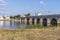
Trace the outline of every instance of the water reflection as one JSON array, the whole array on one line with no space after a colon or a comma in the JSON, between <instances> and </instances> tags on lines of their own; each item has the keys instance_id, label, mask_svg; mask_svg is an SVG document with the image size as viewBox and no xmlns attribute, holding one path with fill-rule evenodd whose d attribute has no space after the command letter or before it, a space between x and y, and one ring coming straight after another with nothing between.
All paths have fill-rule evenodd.
<instances>
[{"instance_id":1,"label":"water reflection","mask_svg":"<svg viewBox=\"0 0 60 40\"><path fill-rule=\"evenodd\" d=\"M19 23L21 22L11 21L0 21L0 28L16 28L20 26L21 27L25 27L27 25L23 24Z\"/></svg>"},{"instance_id":2,"label":"water reflection","mask_svg":"<svg viewBox=\"0 0 60 40\"><path fill-rule=\"evenodd\" d=\"M2 28L4 23L4 21L0 21L0 28Z\"/></svg>"}]
</instances>

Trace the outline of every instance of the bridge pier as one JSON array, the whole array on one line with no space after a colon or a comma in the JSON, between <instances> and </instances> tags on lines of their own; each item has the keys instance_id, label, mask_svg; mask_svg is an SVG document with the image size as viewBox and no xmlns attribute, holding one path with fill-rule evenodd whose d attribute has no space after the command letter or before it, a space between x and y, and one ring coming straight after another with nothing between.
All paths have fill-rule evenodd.
<instances>
[{"instance_id":1,"label":"bridge pier","mask_svg":"<svg viewBox=\"0 0 60 40\"><path fill-rule=\"evenodd\" d=\"M25 20L24 23L27 24L27 18L23 19Z\"/></svg>"},{"instance_id":2,"label":"bridge pier","mask_svg":"<svg viewBox=\"0 0 60 40\"><path fill-rule=\"evenodd\" d=\"M58 26L60 26L60 17L57 21Z\"/></svg>"},{"instance_id":3,"label":"bridge pier","mask_svg":"<svg viewBox=\"0 0 60 40\"><path fill-rule=\"evenodd\" d=\"M32 18L29 19L29 24L32 25Z\"/></svg>"},{"instance_id":4,"label":"bridge pier","mask_svg":"<svg viewBox=\"0 0 60 40\"><path fill-rule=\"evenodd\" d=\"M35 26L37 23L37 19L35 17L34 22Z\"/></svg>"},{"instance_id":5,"label":"bridge pier","mask_svg":"<svg viewBox=\"0 0 60 40\"><path fill-rule=\"evenodd\" d=\"M47 26L50 26L52 24L50 22L52 21L49 19L47 19Z\"/></svg>"},{"instance_id":6,"label":"bridge pier","mask_svg":"<svg viewBox=\"0 0 60 40\"><path fill-rule=\"evenodd\" d=\"M21 23L21 17L20 19L20 25Z\"/></svg>"},{"instance_id":7,"label":"bridge pier","mask_svg":"<svg viewBox=\"0 0 60 40\"><path fill-rule=\"evenodd\" d=\"M43 19L40 19L40 25L43 26Z\"/></svg>"}]
</instances>

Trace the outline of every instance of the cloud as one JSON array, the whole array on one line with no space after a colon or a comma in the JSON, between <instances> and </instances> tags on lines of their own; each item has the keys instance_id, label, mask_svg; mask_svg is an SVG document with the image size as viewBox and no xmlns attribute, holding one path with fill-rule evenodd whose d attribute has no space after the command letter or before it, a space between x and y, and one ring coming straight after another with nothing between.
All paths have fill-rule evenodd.
<instances>
[{"instance_id":1,"label":"cloud","mask_svg":"<svg viewBox=\"0 0 60 40\"><path fill-rule=\"evenodd\" d=\"M0 6L5 6L7 3L5 0L0 0Z\"/></svg>"},{"instance_id":2,"label":"cloud","mask_svg":"<svg viewBox=\"0 0 60 40\"><path fill-rule=\"evenodd\" d=\"M42 1L40 1L40 5L41 4L45 5L49 3Z\"/></svg>"},{"instance_id":3,"label":"cloud","mask_svg":"<svg viewBox=\"0 0 60 40\"><path fill-rule=\"evenodd\" d=\"M44 4L44 1L40 1L41 4Z\"/></svg>"}]
</instances>

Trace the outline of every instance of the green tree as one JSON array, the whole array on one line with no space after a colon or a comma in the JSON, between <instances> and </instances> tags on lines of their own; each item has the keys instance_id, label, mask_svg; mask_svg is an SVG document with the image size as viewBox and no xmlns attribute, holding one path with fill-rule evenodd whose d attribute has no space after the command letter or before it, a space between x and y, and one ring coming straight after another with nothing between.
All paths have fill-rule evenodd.
<instances>
[{"instance_id":1,"label":"green tree","mask_svg":"<svg viewBox=\"0 0 60 40\"><path fill-rule=\"evenodd\" d=\"M24 15L26 16L30 16L30 13L26 14Z\"/></svg>"},{"instance_id":2,"label":"green tree","mask_svg":"<svg viewBox=\"0 0 60 40\"><path fill-rule=\"evenodd\" d=\"M14 15L14 19L17 18L15 19L20 19L20 15L16 15L15 17Z\"/></svg>"}]
</instances>

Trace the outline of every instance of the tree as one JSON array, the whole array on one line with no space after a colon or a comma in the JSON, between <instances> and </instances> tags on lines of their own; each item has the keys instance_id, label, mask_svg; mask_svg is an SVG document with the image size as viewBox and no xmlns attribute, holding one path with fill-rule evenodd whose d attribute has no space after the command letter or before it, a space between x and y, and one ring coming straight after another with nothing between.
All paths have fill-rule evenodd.
<instances>
[{"instance_id":1,"label":"tree","mask_svg":"<svg viewBox=\"0 0 60 40\"><path fill-rule=\"evenodd\" d=\"M16 15L15 17L14 15L14 19L17 18L15 19L20 19L20 15Z\"/></svg>"},{"instance_id":2,"label":"tree","mask_svg":"<svg viewBox=\"0 0 60 40\"><path fill-rule=\"evenodd\" d=\"M26 14L24 15L26 16L30 16L30 13Z\"/></svg>"},{"instance_id":3,"label":"tree","mask_svg":"<svg viewBox=\"0 0 60 40\"><path fill-rule=\"evenodd\" d=\"M10 19L14 18L12 17L14 16L10 16Z\"/></svg>"}]
</instances>

